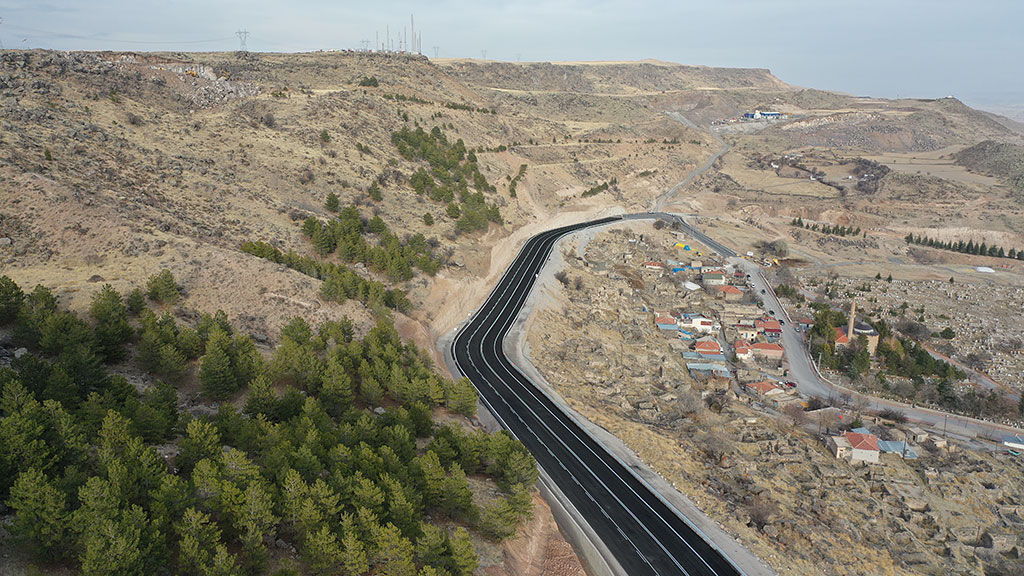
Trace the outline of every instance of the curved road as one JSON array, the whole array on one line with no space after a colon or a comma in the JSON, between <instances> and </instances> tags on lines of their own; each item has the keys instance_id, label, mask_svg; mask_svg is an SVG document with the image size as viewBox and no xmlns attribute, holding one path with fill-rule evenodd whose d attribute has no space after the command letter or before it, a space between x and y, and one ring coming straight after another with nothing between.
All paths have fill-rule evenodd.
<instances>
[{"instance_id":1,"label":"curved road","mask_svg":"<svg viewBox=\"0 0 1024 576\"><path fill-rule=\"evenodd\" d=\"M731 149L727 142L714 131L710 131L711 136L721 145L720 150L706 161L702 166L688 174L686 178L674 186L667 192L656 199L653 206L654 211L663 211L665 205L676 193L680 189L691 183L694 179L712 168L715 162ZM699 130L699 127L679 112L671 112L666 114L672 118L695 130Z\"/></svg>"},{"instance_id":2,"label":"curved road","mask_svg":"<svg viewBox=\"0 0 1024 576\"><path fill-rule=\"evenodd\" d=\"M529 239L480 309L453 339L450 353L458 369L474 383L485 405L501 424L528 447L546 473L557 485L630 576L659 575L737 575L741 572L708 540L627 466L581 428L512 364L502 351L502 343L529 294L556 241L562 236L580 229L613 221L619 218L608 218L547 231Z\"/></svg>"}]
</instances>

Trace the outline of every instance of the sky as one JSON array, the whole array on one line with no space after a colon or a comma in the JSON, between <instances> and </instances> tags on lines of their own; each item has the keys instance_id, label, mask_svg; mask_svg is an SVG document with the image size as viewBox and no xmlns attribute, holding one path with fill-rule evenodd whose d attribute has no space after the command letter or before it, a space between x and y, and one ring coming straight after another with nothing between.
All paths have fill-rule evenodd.
<instances>
[{"instance_id":1,"label":"sky","mask_svg":"<svg viewBox=\"0 0 1024 576\"><path fill-rule=\"evenodd\" d=\"M393 43L413 14L425 55L445 57L467 57L517 61L637 60L650 58L687 64L767 68L784 81L797 85L878 97L957 97L973 105L1024 107L1024 0L719 0L659 2L648 0L497 0L368 1L294 0L290 2L223 0L0 0L0 40L5 48L29 47L68 50L234 50L240 46L235 31L248 30L247 48L253 51L304 51L322 49L362 48L362 40L383 42L389 27Z\"/></svg>"}]
</instances>

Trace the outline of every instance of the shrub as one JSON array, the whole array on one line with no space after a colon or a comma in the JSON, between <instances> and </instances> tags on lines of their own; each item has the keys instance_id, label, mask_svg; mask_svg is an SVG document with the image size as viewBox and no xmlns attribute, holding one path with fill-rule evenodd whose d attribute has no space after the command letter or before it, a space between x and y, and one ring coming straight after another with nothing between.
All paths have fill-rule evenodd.
<instances>
[{"instance_id":1,"label":"shrub","mask_svg":"<svg viewBox=\"0 0 1024 576\"><path fill-rule=\"evenodd\" d=\"M878 413L878 417L898 423L903 423L907 422L907 418L905 414L901 411L893 409L884 409Z\"/></svg>"}]
</instances>

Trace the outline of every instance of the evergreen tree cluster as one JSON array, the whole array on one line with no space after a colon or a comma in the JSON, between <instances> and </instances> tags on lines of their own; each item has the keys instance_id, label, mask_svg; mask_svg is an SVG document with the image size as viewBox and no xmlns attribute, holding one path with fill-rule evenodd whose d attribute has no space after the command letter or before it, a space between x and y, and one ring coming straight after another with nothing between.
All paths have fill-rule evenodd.
<instances>
[{"instance_id":1,"label":"evergreen tree cluster","mask_svg":"<svg viewBox=\"0 0 1024 576\"><path fill-rule=\"evenodd\" d=\"M499 208L496 204L486 202L484 192L496 192L496 188L490 184L480 170L475 153L467 149L461 138L453 144L449 142L442 130L436 126L428 133L418 126L414 131L405 126L390 137L402 157L410 161L425 160L431 170L421 167L410 177L410 182L417 194L426 195L433 200L455 206L455 210L448 209L449 216L457 220L456 229L462 232L471 232L487 229L488 222L503 223Z\"/></svg>"},{"instance_id":2,"label":"evergreen tree cluster","mask_svg":"<svg viewBox=\"0 0 1024 576\"><path fill-rule=\"evenodd\" d=\"M588 197L596 195L602 192L606 191L612 186L617 186L617 179L613 177L610 181L599 184L583 192L581 196L584 197Z\"/></svg>"},{"instance_id":3,"label":"evergreen tree cluster","mask_svg":"<svg viewBox=\"0 0 1024 576\"><path fill-rule=\"evenodd\" d=\"M805 223L799 216L791 221L792 226L800 227L805 229L830 235L835 235L843 237L850 236L861 236L862 230L858 227L837 225L812 223Z\"/></svg>"},{"instance_id":4,"label":"evergreen tree cluster","mask_svg":"<svg viewBox=\"0 0 1024 576\"><path fill-rule=\"evenodd\" d=\"M951 364L935 358L917 341L895 334L883 319L870 323L879 334L879 341L875 354L881 365L877 379L884 381L886 375L909 379L914 382L913 392L917 392L927 380L934 382L940 394L940 403L948 408L956 408L958 401L954 388L954 383L965 378L965 373ZM844 326L847 319L842 312L834 310L822 304L815 315L815 326L807 333L811 341L811 353L813 358L821 358L821 367L839 371L852 379L869 374L871 363L866 337L859 335L854 345L838 349L835 344L836 326ZM919 400L909 396L907 400Z\"/></svg>"},{"instance_id":5,"label":"evergreen tree cluster","mask_svg":"<svg viewBox=\"0 0 1024 576\"><path fill-rule=\"evenodd\" d=\"M18 542L48 564L63 564L85 574L241 576L266 571L270 557L268 543L282 538L298 547L306 574L470 576L479 564L468 532L474 529L496 540L510 536L533 509L530 489L539 477L534 459L510 434L467 430L456 424L434 425L431 411L440 405L471 415L476 405L475 391L469 381L449 382L431 370L430 362L412 345L403 343L389 320L383 320L359 341L351 321L327 322L315 330L300 318L288 323L270 365L242 372L244 363L233 349L238 338L220 314L202 317L190 336L177 326L175 347L189 348L205 342L200 378L209 362L211 383L251 378L252 391L243 413L225 403L214 416L178 421L176 389L160 383L140 395L120 376L111 376L99 363L69 380L55 374L78 367L77 350L45 351L37 341L16 340L33 349L0 371L0 499L13 515L7 529ZM30 333L24 325L42 318L30 300L49 302L40 288L25 296L10 279L0 278L0 309L19 335ZM503 491L483 508L474 501L468 477L491 477ZM177 455L168 460L153 446L174 437ZM138 322L157 325L139 330L170 330L166 318L142 317ZM168 430L156 434L155 422L163 422ZM96 347L89 337L78 345Z\"/></svg>"},{"instance_id":6,"label":"evergreen tree cluster","mask_svg":"<svg viewBox=\"0 0 1024 576\"><path fill-rule=\"evenodd\" d=\"M417 268L433 276L440 267L440 262L433 255L431 248L422 234L416 234L403 241L396 236L378 215L366 222L361 218L358 208L353 205L341 210L336 219L323 223L314 217L308 218L303 225L303 233L310 238L317 253L323 256L336 252L344 262L361 262L379 272L385 273L391 281L405 281L413 278L413 267ZM369 235L375 235L378 241L373 246L365 239Z\"/></svg>"},{"instance_id":7,"label":"evergreen tree cluster","mask_svg":"<svg viewBox=\"0 0 1024 576\"><path fill-rule=\"evenodd\" d=\"M411 310L412 305L402 290L388 288L380 282L365 279L344 265L334 263L299 255L291 251L285 253L270 244L260 241L255 242L247 241L240 246L242 251L286 266L307 275L325 281L320 291L323 298L337 302L343 302L349 299L354 299L373 307L380 306L404 312Z\"/></svg>"},{"instance_id":8,"label":"evergreen tree cluster","mask_svg":"<svg viewBox=\"0 0 1024 576\"><path fill-rule=\"evenodd\" d=\"M1004 248L996 245L988 246L984 241L977 244L972 240L965 243L963 240L953 241L946 241L936 240L926 236L908 234L905 238L906 243L969 254L1020 260L1024 260L1024 250L1011 249L1005 253Z\"/></svg>"},{"instance_id":9,"label":"evergreen tree cluster","mask_svg":"<svg viewBox=\"0 0 1024 576\"><path fill-rule=\"evenodd\" d=\"M452 102L447 102L443 105L449 109L481 113L490 114L496 114L496 110L492 108L493 109L475 107L468 104Z\"/></svg>"}]
</instances>

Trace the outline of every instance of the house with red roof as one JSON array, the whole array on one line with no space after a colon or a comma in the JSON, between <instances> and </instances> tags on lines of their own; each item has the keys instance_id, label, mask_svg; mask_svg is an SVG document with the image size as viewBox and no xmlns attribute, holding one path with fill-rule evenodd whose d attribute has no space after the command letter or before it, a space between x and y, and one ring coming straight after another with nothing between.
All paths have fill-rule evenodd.
<instances>
[{"instance_id":1,"label":"house with red roof","mask_svg":"<svg viewBox=\"0 0 1024 576\"><path fill-rule=\"evenodd\" d=\"M755 321L755 328L769 338L776 338L781 337L782 333L781 325L779 321L771 318L762 318Z\"/></svg>"},{"instance_id":2,"label":"house with red roof","mask_svg":"<svg viewBox=\"0 0 1024 576\"><path fill-rule=\"evenodd\" d=\"M744 292L736 286L728 285L714 287L717 297L729 301L737 301L742 299Z\"/></svg>"},{"instance_id":3,"label":"house with red roof","mask_svg":"<svg viewBox=\"0 0 1024 576\"><path fill-rule=\"evenodd\" d=\"M700 353L709 353L714 354L721 353L721 346L717 341L709 339L697 341L695 344L694 350Z\"/></svg>"},{"instance_id":4,"label":"house with red roof","mask_svg":"<svg viewBox=\"0 0 1024 576\"><path fill-rule=\"evenodd\" d=\"M830 436L827 442L829 449L837 459L842 458L848 460L852 463L859 462L878 463L880 451L877 437L873 434L848 431L839 436Z\"/></svg>"},{"instance_id":5,"label":"house with red roof","mask_svg":"<svg viewBox=\"0 0 1024 576\"><path fill-rule=\"evenodd\" d=\"M785 389L770 381L761 381L744 384L747 389L754 392L758 395L764 397L783 394L787 392Z\"/></svg>"},{"instance_id":6,"label":"house with red roof","mask_svg":"<svg viewBox=\"0 0 1024 576\"><path fill-rule=\"evenodd\" d=\"M772 359L782 359L784 354L784 350L782 346L774 343L756 343L750 346L753 354L758 357Z\"/></svg>"},{"instance_id":7,"label":"house with red roof","mask_svg":"<svg viewBox=\"0 0 1024 576\"><path fill-rule=\"evenodd\" d=\"M656 270L658 271L663 270L664 266L662 262L656 261L648 261L643 263L643 268L650 270Z\"/></svg>"}]
</instances>

